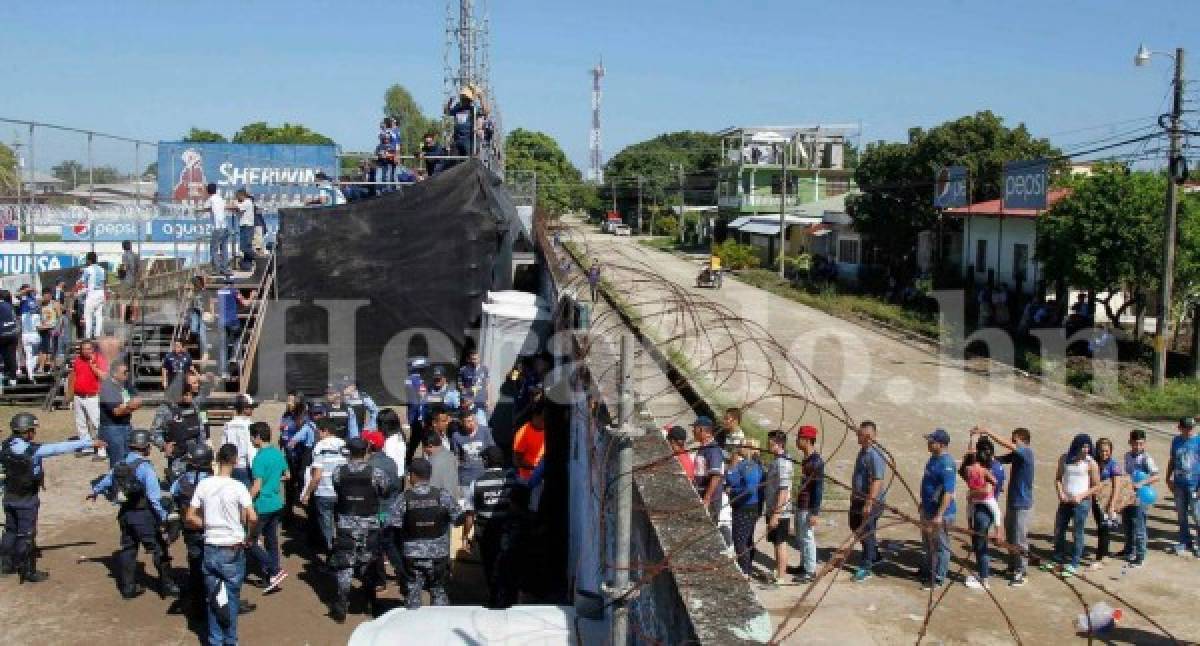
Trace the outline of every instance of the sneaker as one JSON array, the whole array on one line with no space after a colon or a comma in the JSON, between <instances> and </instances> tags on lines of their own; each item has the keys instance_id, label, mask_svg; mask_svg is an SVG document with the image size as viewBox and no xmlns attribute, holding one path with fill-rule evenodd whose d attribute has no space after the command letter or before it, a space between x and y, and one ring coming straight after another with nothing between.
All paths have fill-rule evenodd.
<instances>
[{"instance_id":1,"label":"sneaker","mask_svg":"<svg viewBox=\"0 0 1200 646\"><path fill-rule=\"evenodd\" d=\"M1066 579L1078 575L1078 567L1071 565L1064 565L1059 575L1064 579Z\"/></svg>"},{"instance_id":2,"label":"sneaker","mask_svg":"<svg viewBox=\"0 0 1200 646\"><path fill-rule=\"evenodd\" d=\"M798 573L793 576L792 582L798 584L808 584L815 580L815 577L811 574L801 569Z\"/></svg>"},{"instance_id":3,"label":"sneaker","mask_svg":"<svg viewBox=\"0 0 1200 646\"><path fill-rule=\"evenodd\" d=\"M279 570L269 581L268 585L264 588L264 594L268 594L278 590L282 582L287 578L288 574L285 570Z\"/></svg>"},{"instance_id":4,"label":"sneaker","mask_svg":"<svg viewBox=\"0 0 1200 646\"><path fill-rule=\"evenodd\" d=\"M943 587L945 584L945 580L933 580L935 581L926 580L921 586L921 590L928 591Z\"/></svg>"},{"instance_id":5,"label":"sneaker","mask_svg":"<svg viewBox=\"0 0 1200 646\"><path fill-rule=\"evenodd\" d=\"M1009 583L1009 587L1023 587L1026 583L1026 579L1024 574L1018 573L1012 577Z\"/></svg>"},{"instance_id":6,"label":"sneaker","mask_svg":"<svg viewBox=\"0 0 1200 646\"><path fill-rule=\"evenodd\" d=\"M1136 557L1129 560L1127 564L1128 568L1141 568L1144 564L1144 558L1140 557Z\"/></svg>"},{"instance_id":7,"label":"sneaker","mask_svg":"<svg viewBox=\"0 0 1200 646\"><path fill-rule=\"evenodd\" d=\"M1052 572L1060 567L1060 564L1054 561L1045 561L1039 566L1041 570L1048 572Z\"/></svg>"},{"instance_id":8,"label":"sneaker","mask_svg":"<svg viewBox=\"0 0 1200 646\"><path fill-rule=\"evenodd\" d=\"M1179 544L1166 548L1167 553L1178 555L1183 555L1188 553L1189 549L1184 546Z\"/></svg>"},{"instance_id":9,"label":"sneaker","mask_svg":"<svg viewBox=\"0 0 1200 646\"><path fill-rule=\"evenodd\" d=\"M873 573L871 569L863 567L859 567L855 572L852 580L857 583L863 582L873 577Z\"/></svg>"},{"instance_id":10,"label":"sneaker","mask_svg":"<svg viewBox=\"0 0 1200 646\"><path fill-rule=\"evenodd\" d=\"M984 588L984 584L978 579L973 575L968 576L964 582L965 587L975 590L979 590Z\"/></svg>"}]
</instances>

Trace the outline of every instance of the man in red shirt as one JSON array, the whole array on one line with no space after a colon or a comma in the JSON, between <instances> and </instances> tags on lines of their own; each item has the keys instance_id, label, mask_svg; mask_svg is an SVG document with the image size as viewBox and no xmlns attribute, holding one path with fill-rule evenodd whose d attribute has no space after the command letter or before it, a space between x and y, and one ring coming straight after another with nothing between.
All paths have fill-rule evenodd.
<instances>
[{"instance_id":1,"label":"man in red shirt","mask_svg":"<svg viewBox=\"0 0 1200 646\"><path fill-rule=\"evenodd\" d=\"M695 465L693 457L688 451L687 446L688 433L684 427L676 425L669 428L667 434L667 439L672 451L675 455L688 479L689 483L693 481L695 476Z\"/></svg>"},{"instance_id":2,"label":"man in red shirt","mask_svg":"<svg viewBox=\"0 0 1200 646\"><path fill-rule=\"evenodd\" d=\"M71 375L73 395L73 407L78 438L89 441L92 437L91 430L99 427L99 399L100 383L108 368L107 362L103 356L96 352L94 343L86 340L81 343L79 352L73 362ZM105 449L100 448L96 460L106 460Z\"/></svg>"},{"instance_id":3,"label":"man in red shirt","mask_svg":"<svg viewBox=\"0 0 1200 646\"><path fill-rule=\"evenodd\" d=\"M527 480L532 476L534 469L543 458L545 442L543 409L539 405L535 405L531 413L530 420L519 429L514 437L513 448L513 459L520 478Z\"/></svg>"}]
</instances>

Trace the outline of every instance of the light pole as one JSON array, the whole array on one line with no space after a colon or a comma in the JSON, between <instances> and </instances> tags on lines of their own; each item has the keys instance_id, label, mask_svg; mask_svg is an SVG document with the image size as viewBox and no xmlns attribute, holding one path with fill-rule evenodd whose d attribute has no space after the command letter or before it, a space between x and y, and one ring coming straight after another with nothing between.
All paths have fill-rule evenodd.
<instances>
[{"instance_id":1,"label":"light pole","mask_svg":"<svg viewBox=\"0 0 1200 646\"><path fill-rule=\"evenodd\" d=\"M1148 64L1153 53L1173 58L1175 65L1173 83L1173 98L1169 129L1168 178L1166 198L1166 220L1164 230L1163 271L1160 296L1157 312L1156 330L1154 346L1153 385L1160 388L1165 384L1168 349L1168 329L1170 317L1176 236L1178 199L1177 192L1177 179L1181 161L1180 121L1183 109L1184 83L1183 73L1184 57L1184 48L1176 48L1174 55L1163 52L1154 52L1141 45L1135 55L1134 64L1140 67Z\"/></svg>"}]
</instances>

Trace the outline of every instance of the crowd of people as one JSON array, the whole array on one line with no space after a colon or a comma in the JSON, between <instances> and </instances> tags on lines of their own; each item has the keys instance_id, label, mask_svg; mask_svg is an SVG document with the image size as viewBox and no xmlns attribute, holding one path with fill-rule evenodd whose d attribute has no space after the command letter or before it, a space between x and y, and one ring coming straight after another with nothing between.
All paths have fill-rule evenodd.
<instances>
[{"instance_id":1,"label":"crowd of people","mask_svg":"<svg viewBox=\"0 0 1200 646\"><path fill-rule=\"evenodd\" d=\"M817 450L818 428L802 425L794 435L795 457L789 455L787 432L775 430L767 435L768 462L764 464L757 441L741 432L739 408L727 409L719 427L708 417L698 417L690 433L679 425L666 429L668 442L746 577L755 576L756 528L761 516L766 527L765 539L773 547L775 568L760 575L768 586L778 585L790 569L787 546L792 544L802 555L792 582L808 584L821 575L814 529L819 526L826 487L825 463ZM1170 553L1200 557L1200 441L1194 418L1181 418L1163 473L1146 449L1146 433L1138 428L1128 433L1128 451L1118 457L1113 439L1078 434L1056 461L1054 541L1039 568L1066 579L1080 574L1085 550L1085 528L1091 516L1098 537L1090 567L1100 569L1117 557L1129 568L1142 567L1147 555L1147 510L1157 499L1156 484L1163 483L1174 495L1178 534ZM978 426L968 432L965 454L958 463L950 453L952 438L944 428L924 436L929 454L919 489L920 523L924 554L915 575L926 590L948 585L951 543L959 508L956 493L960 480L965 488L964 514L976 571L962 582L971 589L989 588L992 580L991 555L994 551L1008 557L1007 583L1016 588L1025 585L1032 553L1029 537L1035 500L1035 461L1030 430L1019 427L1006 436ZM892 477L888 458L876 442L877 424L864 420L857 429L858 450L851 478L848 524L861 548L853 582L870 580L882 558L876 533L880 517L889 510L887 496ZM1113 553L1112 542L1122 537L1123 549Z\"/></svg>"},{"instance_id":2,"label":"crowd of people","mask_svg":"<svg viewBox=\"0 0 1200 646\"><path fill-rule=\"evenodd\" d=\"M88 499L104 496L116 504L120 538L114 568L119 596L132 600L145 592L137 574L137 553L144 550L155 567L157 592L164 598L182 598L181 610L206 619L208 643L231 644L237 642L237 617L256 608L241 596L248 570L266 596L278 590L289 576L280 553L281 530L311 547L305 555L337 590L329 614L338 622L345 621L356 578L369 611L378 613L376 594L393 578L401 583L406 607L420 608L425 592L433 605L446 604L454 528L462 527L460 549L480 555L491 608L512 606L518 599L517 543L540 494L544 448L544 411L532 377L536 361L515 371L523 399L522 421L511 444L499 445L487 425L489 371L471 351L450 380L445 369L415 362L407 384L414 394L406 415L379 406L349 378L330 385L322 397L312 400L297 392L289 395L281 420L263 420L252 397L239 394L219 437L210 437L202 391L203 376L191 365L173 365L165 379L180 386L156 412L150 429L135 428L131 416L145 404L128 385L127 366L118 359L109 360L88 340L75 359L78 439L49 445L36 442L37 417L20 412L11 422L12 435L0 447L0 464L7 475L5 533L0 548L0 575L17 572L23 582L43 582L49 574L38 569L35 540L42 460L62 454L92 452L108 462L108 471L92 481ZM175 581L170 566L169 545L182 537L189 565L187 580ZM161 453L166 468L156 469L153 453Z\"/></svg>"}]
</instances>

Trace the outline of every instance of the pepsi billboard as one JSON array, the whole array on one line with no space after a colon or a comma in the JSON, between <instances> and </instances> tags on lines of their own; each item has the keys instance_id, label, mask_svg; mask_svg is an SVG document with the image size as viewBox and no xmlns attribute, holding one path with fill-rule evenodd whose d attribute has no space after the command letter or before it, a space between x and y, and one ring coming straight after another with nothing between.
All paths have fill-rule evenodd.
<instances>
[{"instance_id":1,"label":"pepsi billboard","mask_svg":"<svg viewBox=\"0 0 1200 646\"><path fill-rule=\"evenodd\" d=\"M1004 209L1018 209L1043 210L1047 208L1047 194L1049 178L1049 161L1044 159L1036 159L1010 162L1004 163L1003 174L1003 192L1002 201Z\"/></svg>"},{"instance_id":2,"label":"pepsi billboard","mask_svg":"<svg viewBox=\"0 0 1200 646\"><path fill-rule=\"evenodd\" d=\"M967 206L967 177L968 171L965 166L949 166L941 168L935 177L934 208L953 208Z\"/></svg>"},{"instance_id":3,"label":"pepsi billboard","mask_svg":"<svg viewBox=\"0 0 1200 646\"><path fill-rule=\"evenodd\" d=\"M160 203L182 203L201 204L207 199L206 184L215 183L220 194L230 199L238 188L244 188L255 197L257 204L266 211L273 211L281 207L300 206L317 194L315 174L322 171L335 178L338 170L337 147L333 145L160 142L158 146L158 194Z\"/></svg>"},{"instance_id":4,"label":"pepsi billboard","mask_svg":"<svg viewBox=\"0 0 1200 646\"><path fill-rule=\"evenodd\" d=\"M63 241L119 241L128 240L135 241L141 239L142 235L140 223L136 221L122 220L100 220L84 218L73 224L64 224L61 228Z\"/></svg>"}]
</instances>

